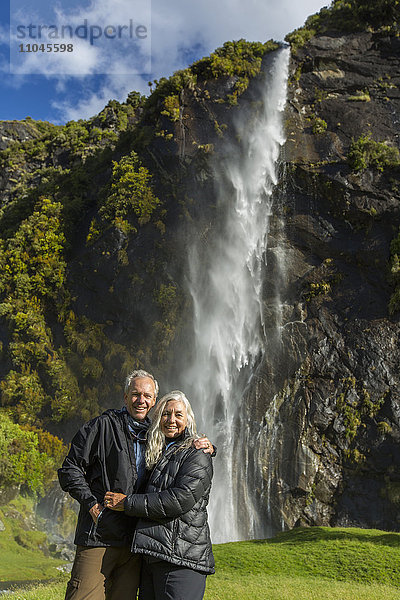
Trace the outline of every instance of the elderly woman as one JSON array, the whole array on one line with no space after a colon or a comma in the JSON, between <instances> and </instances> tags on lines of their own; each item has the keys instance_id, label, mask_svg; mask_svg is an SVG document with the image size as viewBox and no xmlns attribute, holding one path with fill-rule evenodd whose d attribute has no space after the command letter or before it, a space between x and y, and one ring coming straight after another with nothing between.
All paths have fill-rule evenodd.
<instances>
[{"instance_id":1,"label":"elderly woman","mask_svg":"<svg viewBox=\"0 0 400 600\"><path fill-rule=\"evenodd\" d=\"M105 496L105 505L112 510L125 510L127 515L139 517L132 545L132 552L143 554L142 578L139 596L140 600L177 600L181 598L201 600L205 592L206 575L214 572L214 563L207 519L207 507L212 477L212 461L211 456L193 447L193 441L197 436L193 411L185 395L179 391L173 391L163 397L156 406L148 436L146 455L146 468L151 470L145 493L126 496L108 491Z\"/></svg>"}]
</instances>

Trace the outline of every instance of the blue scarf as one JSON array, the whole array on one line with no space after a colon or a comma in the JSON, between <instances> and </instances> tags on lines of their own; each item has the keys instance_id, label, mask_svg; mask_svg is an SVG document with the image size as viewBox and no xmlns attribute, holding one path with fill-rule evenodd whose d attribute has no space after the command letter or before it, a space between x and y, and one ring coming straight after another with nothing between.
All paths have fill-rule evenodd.
<instances>
[{"instance_id":1,"label":"blue scarf","mask_svg":"<svg viewBox=\"0 0 400 600\"><path fill-rule=\"evenodd\" d=\"M132 437L135 456L136 467L137 475L136 490L139 489L145 477L146 470L145 461L145 452L146 436L150 421L147 418L143 421L138 421L133 418L125 407L122 408L123 412L126 413L127 417L128 428Z\"/></svg>"}]
</instances>

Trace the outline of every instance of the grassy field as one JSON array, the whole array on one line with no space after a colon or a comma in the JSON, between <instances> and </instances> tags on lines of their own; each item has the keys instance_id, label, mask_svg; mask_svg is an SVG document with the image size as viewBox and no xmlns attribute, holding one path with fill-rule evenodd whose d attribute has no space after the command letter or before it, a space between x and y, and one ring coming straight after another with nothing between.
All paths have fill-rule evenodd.
<instances>
[{"instance_id":1,"label":"grassy field","mask_svg":"<svg viewBox=\"0 0 400 600\"><path fill-rule=\"evenodd\" d=\"M63 561L46 556L47 537L45 533L39 529L39 524L34 514L33 507L33 499L19 497L0 509L0 518L5 530L0 531L0 581L19 580L38 580L49 579L59 576L58 566L63 564Z\"/></svg>"},{"instance_id":2,"label":"grassy field","mask_svg":"<svg viewBox=\"0 0 400 600\"><path fill-rule=\"evenodd\" d=\"M222 544L214 546L217 574L208 577L205 600L400 600L400 534L371 530L327 528L303 528L281 534L269 540ZM16 592L10 597L14 600L62 600L64 596L65 581Z\"/></svg>"},{"instance_id":3,"label":"grassy field","mask_svg":"<svg viewBox=\"0 0 400 600\"><path fill-rule=\"evenodd\" d=\"M278 535L268 540L223 544L214 547L218 574L208 578L206 600L379 600L400 600L400 534L370 530L315 527L296 529Z\"/></svg>"}]
</instances>

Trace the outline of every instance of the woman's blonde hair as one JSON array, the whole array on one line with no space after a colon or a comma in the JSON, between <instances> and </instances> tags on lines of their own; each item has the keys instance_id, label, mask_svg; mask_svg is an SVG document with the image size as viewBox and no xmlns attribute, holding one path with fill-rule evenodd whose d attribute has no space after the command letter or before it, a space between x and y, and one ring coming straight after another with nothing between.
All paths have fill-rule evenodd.
<instances>
[{"instance_id":1,"label":"woman's blonde hair","mask_svg":"<svg viewBox=\"0 0 400 600\"><path fill-rule=\"evenodd\" d=\"M155 407L152 416L152 424L149 429L147 436L146 457L146 466L149 470L157 463L166 445L166 439L160 428L161 417L167 403L172 400L181 401L185 407L187 415L187 428L189 435L182 444L179 444L179 449L183 449L192 445L194 439L198 438L194 415L190 404L184 393L178 390L175 390L168 393L161 398Z\"/></svg>"}]
</instances>

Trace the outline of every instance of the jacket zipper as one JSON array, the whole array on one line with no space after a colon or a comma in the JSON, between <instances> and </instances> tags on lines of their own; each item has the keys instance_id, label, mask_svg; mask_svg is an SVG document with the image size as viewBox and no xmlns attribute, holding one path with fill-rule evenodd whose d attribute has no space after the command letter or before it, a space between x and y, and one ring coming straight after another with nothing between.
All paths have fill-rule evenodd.
<instances>
[{"instance_id":1,"label":"jacket zipper","mask_svg":"<svg viewBox=\"0 0 400 600\"><path fill-rule=\"evenodd\" d=\"M123 429L125 436L125 440L126 444L131 467L134 474L135 482L133 488L135 490L137 483L137 478L136 459L135 454L133 448L133 443L132 436L129 430L127 423L123 420Z\"/></svg>"},{"instance_id":2,"label":"jacket zipper","mask_svg":"<svg viewBox=\"0 0 400 600\"><path fill-rule=\"evenodd\" d=\"M173 539L172 537L173 543L173 551L175 551L176 547L177 540L178 536L178 518L175 518L173 528Z\"/></svg>"},{"instance_id":3,"label":"jacket zipper","mask_svg":"<svg viewBox=\"0 0 400 600\"><path fill-rule=\"evenodd\" d=\"M102 515L105 510L105 508L103 508L100 512L97 518L96 522L93 521L89 534L89 537L95 537L100 519Z\"/></svg>"}]
</instances>

